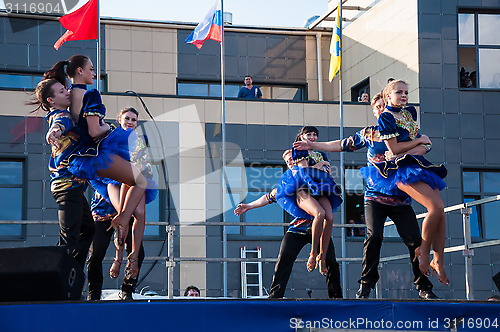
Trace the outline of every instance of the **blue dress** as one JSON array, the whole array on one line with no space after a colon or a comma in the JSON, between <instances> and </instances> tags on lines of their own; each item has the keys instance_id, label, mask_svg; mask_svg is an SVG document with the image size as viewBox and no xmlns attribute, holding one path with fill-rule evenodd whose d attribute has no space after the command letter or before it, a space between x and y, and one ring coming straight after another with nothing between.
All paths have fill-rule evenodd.
<instances>
[{"instance_id":1,"label":"blue dress","mask_svg":"<svg viewBox=\"0 0 500 332\"><path fill-rule=\"evenodd\" d=\"M89 180L98 178L97 171L108 168L112 162L112 159L116 154L126 160L130 160L129 146L135 146L135 135L132 130L125 131L120 127L116 128L112 128L102 137L96 140L89 135L86 116L99 116L99 121L101 125L106 114L106 110L102 102L100 94L96 89L92 89L85 92L81 109L77 125L81 133L82 143L81 149L72 154L68 168L69 171L77 177ZM72 88L86 89L86 85L80 84L73 84Z\"/></svg>"},{"instance_id":2,"label":"blue dress","mask_svg":"<svg viewBox=\"0 0 500 332\"><path fill-rule=\"evenodd\" d=\"M392 161L373 162L360 170L366 182L377 191L389 195L395 190L400 183L405 184L415 183L421 181L428 184L432 188L442 190L447 186L443 179L447 174L447 170L444 165L433 165L422 156L405 154ZM416 109L412 106L401 108L386 106L386 110L379 116L378 125L381 139L385 140L396 137L398 142L405 142L413 140L421 136L418 132L417 117Z\"/></svg>"},{"instance_id":3,"label":"blue dress","mask_svg":"<svg viewBox=\"0 0 500 332\"><path fill-rule=\"evenodd\" d=\"M147 161L147 157L146 153L147 147L147 137L142 138L141 136L137 136L137 144L131 156L130 161L139 169L146 179L147 185L145 192L145 203L148 204L156 199L158 192L158 187L155 181L152 179L153 175L151 165ZM93 187L106 202L111 203L106 185L111 184L120 186L122 184L112 179L99 177L99 178L90 181L91 186Z\"/></svg>"},{"instance_id":4,"label":"blue dress","mask_svg":"<svg viewBox=\"0 0 500 332\"><path fill-rule=\"evenodd\" d=\"M294 166L293 168L286 171L281 177L277 186L276 199L278 203L283 209L296 218L303 218L314 219L314 217L308 214L297 205L297 191L300 189L308 190L312 196L326 196L329 200L332 208L332 212L335 212L342 202L341 194L341 190L336 184L332 178L327 172L311 167L304 167ZM317 151L298 150L292 149L292 155L295 165L302 160L307 160L309 166L313 166L320 161L328 161L325 153Z\"/></svg>"}]
</instances>

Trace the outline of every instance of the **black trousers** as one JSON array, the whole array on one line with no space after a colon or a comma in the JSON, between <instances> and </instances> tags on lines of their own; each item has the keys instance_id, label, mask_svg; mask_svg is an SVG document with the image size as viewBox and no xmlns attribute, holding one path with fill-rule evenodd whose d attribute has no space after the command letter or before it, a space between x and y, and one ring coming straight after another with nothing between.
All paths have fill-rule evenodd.
<instances>
[{"instance_id":1,"label":"black trousers","mask_svg":"<svg viewBox=\"0 0 500 332\"><path fill-rule=\"evenodd\" d=\"M420 231L414 211L412 207L408 205L400 206L392 206L386 205L373 201L365 201L365 209L366 235L364 245L362 268L362 275L358 282L367 284L373 289L376 283L379 279L378 268L380 257L380 251L383 239L384 224L388 216L393 221L397 229L398 233L408 248L414 276L414 280L417 290L430 290L434 287L427 277L421 273L418 262L415 258L415 249L420 246L422 240Z\"/></svg>"},{"instance_id":2,"label":"black trousers","mask_svg":"<svg viewBox=\"0 0 500 332\"><path fill-rule=\"evenodd\" d=\"M106 221L99 221L95 223L95 232L94 239L90 248L89 257L87 263L87 274L89 294L92 293L96 295L100 295L102 290L103 280L103 272L102 263L111 240L113 233L113 229L107 230L111 224L111 220ZM137 284L138 277L132 278L129 273L125 273L124 281L121 287L122 292L126 292L133 293ZM129 231L125 243L125 250L129 255L132 251L132 229L133 223L132 220L129 224ZM141 245L138 258L139 270L141 266L145 255L143 246L141 242Z\"/></svg>"},{"instance_id":3,"label":"black trousers","mask_svg":"<svg viewBox=\"0 0 500 332\"><path fill-rule=\"evenodd\" d=\"M283 298L286 288L287 283L291 274L293 265L302 248L307 244L312 242L312 235L310 234L305 235L289 232L287 232L283 238L280 249L280 252L275 267L275 271L270 291L269 298ZM342 298L342 294L339 264L336 261L334 245L331 239L327 250L326 257L327 274L326 281L329 298Z\"/></svg>"},{"instance_id":4,"label":"black trousers","mask_svg":"<svg viewBox=\"0 0 500 332\"><path fill-rule=\"evenodd\" d=\"M72 255L83 269L86 261L88 252L94 235L94 222L91 214L89 205L84 195L83 187L79 187L71 189L51 193L59 206L58 215L60 229L58 245L68 247Z\"/></svg>"}]
</instances>

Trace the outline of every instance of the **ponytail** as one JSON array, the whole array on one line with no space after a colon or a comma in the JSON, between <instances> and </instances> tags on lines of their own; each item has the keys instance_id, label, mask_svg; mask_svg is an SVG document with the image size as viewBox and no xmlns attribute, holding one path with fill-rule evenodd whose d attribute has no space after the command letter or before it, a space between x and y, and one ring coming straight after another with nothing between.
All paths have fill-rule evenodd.
<instances>
[{"instance_id":1,"label":"ponytail","mask_svg":"<svg viewBox=\"0 0 500 332\"><path fill-rule=\"evenodd\" d=\"M44 80L49 79L55 79L66 87L66 80L65 67L69 65L69 61L68 60L64 60L58 62L50 69L44 73Z\"/></svg>"}]
</instances>

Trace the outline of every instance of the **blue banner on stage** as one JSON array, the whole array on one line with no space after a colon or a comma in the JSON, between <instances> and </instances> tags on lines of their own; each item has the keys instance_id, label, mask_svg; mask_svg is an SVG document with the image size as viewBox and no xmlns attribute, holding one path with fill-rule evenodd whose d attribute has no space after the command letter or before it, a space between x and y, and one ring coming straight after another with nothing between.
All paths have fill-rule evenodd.
<instances>
[{"instance_id":1,"label":"blue banner on stage","mask_svg":"<svg viewBox=\"0 0 500 332\"><path fill-rule=\"evenodd\" d=\"M0 324L2 332L63 331L80 332L101 331L286 331L317 329L358 330L459 331L500 331L500 302L462 302L452 303L441 301L409 301L399 302L393 301L367 300L213 300L193 299L189 300L120 302L117 301L20 304L8 304L0 305Z\"/></svg>"}]
</instances>

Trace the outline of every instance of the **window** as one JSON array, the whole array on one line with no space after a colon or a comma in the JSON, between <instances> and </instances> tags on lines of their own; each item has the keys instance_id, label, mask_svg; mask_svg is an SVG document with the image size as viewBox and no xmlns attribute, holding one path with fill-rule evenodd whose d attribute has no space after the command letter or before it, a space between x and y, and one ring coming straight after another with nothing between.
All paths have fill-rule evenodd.
<instances>
[{"instance_id":1,"label":"window","mask_svg":"<svg viewBox=\"0 0 500 332\"><path fill-rule=\"evenodd\" d=\"M10 160L0 159L0 220L20 220L25 219L24 208L24 188L23 184L24 180L24 164L22 160ZM0 239L21 239L23 236L23 225L17 224L5 224L0 226Z\"/></svg>"},{"instance_id":2,"label":"window","mask_svg":"<svg viewBox=\"0 0 500 332\"><path fill-rule=\"evenodd\" d=\"M484 170L463 170L462 178L464 203L487 197L500 194L500 171ZM497 221L497 217L500 213L500 202L497 201L472 207L471 224L471 237L481 237L487 239L500 239L500 225Z\"/></svg>"},{"instance_id":3,"label":"window","mask_svg":"<svg viewBox=\"0 0 500 332\"><path fill-rule=\"evenodd\" d=\"M361 101L361 97L363 93L367 93L370 96L370 89L369 78L366 78L366 79L352 87L351 90L351 101L354 102L359 102ZM370 97L369 96L369 99L370 101Z\"/></svg>"},{"instance_id":4,"label":"window","mask_svg":"<svg viewBox=\"0 0 500 332\"><path fill-rule=\"evenodd\" d=\"M283 173L283 166L259 165L251 165L243 167L226 167L226 173L228 193L226 197L226 212L225 219L227 222L278 223L285 223L285 213L278 204L271 204L265 207L253 209L238 217L234 215L233 211L236 206L241 202L249 203L259 198L263 195L269 192L275 187ZM241 235L251 237L283 236L284 232L284 226L279 226L275 227L271 226L251 227L228 226L226 229L228 234Z\"/></svg>"},{"instance_id":5,"label":"window","mask_svg":"<svg viewBox=\"0 0 500 332\"><path fill-rule=\"evenodd\" d=\"M345 189L346 219L346 223L351 224L365 224L364 213L364 185L363 178L360 172L360 167L350 167L345 169ZM346 228L346 237L365 237L365 228Z\"/></svg>"},{"instance_id":6,"label":"window","mask_svg":"<svg viewBox=\"0 0 500 332\"><path fill-rule=\"evenodd\" d=\"M177 85L177 94L183 96L216 97L221 97L221 90L220 83L185 81L179 81ZM304 100L304 87L300 86L261 85L258 85L262 92L263 98L268 99L295 100ZM226 83L224 92L226 97L236 98L242 85L239 83Z\"/></svg>"},{"instance_id":7,"label":"window","mask_svg":"<svg viewBox=\"0 0 500 332\"><path fill-rule=\"evenodd\" d=\"M500 14L471 12L463 12L458 14L459 50L460 78L460 88L500 89L500 64L497 59L500 58L500 36L497 32L500 21Z\"/></svg>"}]
</instances>

